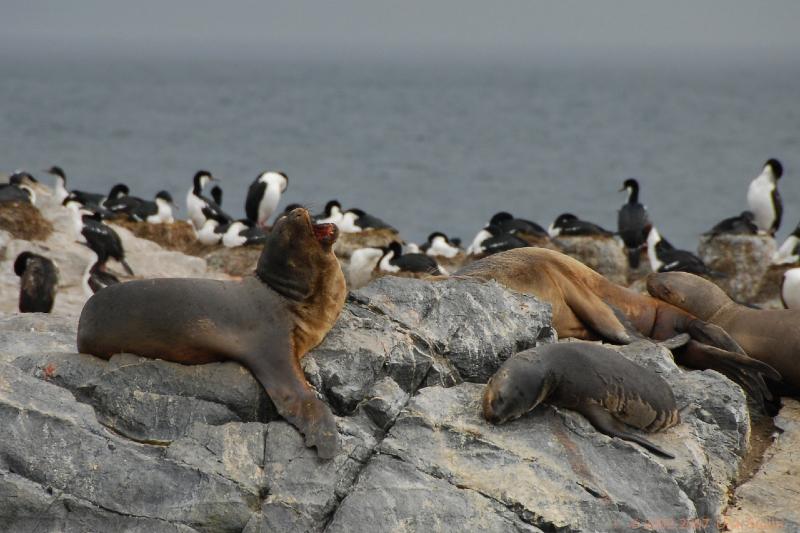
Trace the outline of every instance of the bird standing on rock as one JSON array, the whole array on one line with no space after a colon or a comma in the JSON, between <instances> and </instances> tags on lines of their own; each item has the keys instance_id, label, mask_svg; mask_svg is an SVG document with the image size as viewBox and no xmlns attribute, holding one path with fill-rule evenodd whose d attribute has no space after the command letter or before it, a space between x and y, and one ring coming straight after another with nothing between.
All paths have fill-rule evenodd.
<instances>
[{"instance_id":1,"label":"bird standing on rock","mask_svg":"<svg viewBox=\"0 0 800 533\"><path fill-rule=\"evenodd\" d=\"M636 179L631 178L626 179L620 192L627 191L628 195L628 200L618 212L618 232L623 241L628 252L628 259L630 267L635 269L639 267L641 249L646 243L651 224L646 207L639 202L639 185Z\"/></svg>"},{"instance_id":2,"label":"bird standing on rock","mask_svg":"<svg viewBox=\"0 0 800 533\"><path fill-rule=\"evenodd\" d=\"M14 263L14 272L20 279L19 312L35 312L50 313L53 307L58 283L58 270L54 262L48 258L31 252L25 251L18 255Z\"/></svg>"},{"instance_id":3,"label":"bird standing on rock","mask_svg":"<svg viewBox=\"0 0 800 533\"><path fill-rule=\"evenodd\" d=\"M265 227L268 219L275 212L280 201L281 196L286 190L288 186L288 178L285 173L274 171L265 171L258 176L249 187L245 204L245 212L248 219L261 228Z\"/></svg>"},{"instance_id":4,"label":"bird standing on rock","mask_svg":"<svg viewBox=\"0 0 800 533\"><path fill-rule=\"evenodd\" d=\"M775 158L767 160L761 173L750 183L747 194L747 200L750 210L755 214L755 222L760 230L774 236L780 226L783 209L781 197L776 184L783 174L782 164Z\"/></svg>"}]
</instances>

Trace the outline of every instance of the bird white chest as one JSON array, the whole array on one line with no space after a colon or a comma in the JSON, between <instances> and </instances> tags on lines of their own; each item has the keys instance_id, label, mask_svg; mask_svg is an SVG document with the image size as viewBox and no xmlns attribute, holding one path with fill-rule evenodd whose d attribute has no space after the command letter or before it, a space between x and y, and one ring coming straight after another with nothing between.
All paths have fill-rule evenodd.
<instances>
[{"instance_id":1,"label":"bird white chest","mask_svg":"<svg viewBox=\"0 0 800 533\"><path fill-rule=\"evenodd\" d=\"M750 183L747 195L747 200L749 208L755 215L755 222L760 231L769 231L776 216L772 195L776 185L765 171Z\"/></svg>"}]
</instances>

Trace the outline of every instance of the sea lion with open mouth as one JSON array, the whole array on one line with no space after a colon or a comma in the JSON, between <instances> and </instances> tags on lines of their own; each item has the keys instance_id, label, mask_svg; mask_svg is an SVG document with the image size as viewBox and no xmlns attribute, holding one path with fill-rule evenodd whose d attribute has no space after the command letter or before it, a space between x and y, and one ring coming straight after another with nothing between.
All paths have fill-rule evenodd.
<instances>
[{"instance_id":1,"label":"sea lion with open mouth","mask_svg":"<svg viewBox=\"0 0 800 533\"><path fill-rule=\"evenodd\" d=\"M268 236L255 273L239 281L221 281L202 279L155 279L134 281L107 287L91 297L82 310L78 331L79 352L106 358L122 352L187 364L233 360L247 367L262 385L282 416L304 434L307 447L316 446L320 457L332 458L340 448L335 420L328 406L318 398L305 379L299 360L310 350L319 344L338 318L346 297L345 278L331 248L339 233L334 224L313 224L307 210L299 207L279 219Z\"/></svg>"}]
</instances>

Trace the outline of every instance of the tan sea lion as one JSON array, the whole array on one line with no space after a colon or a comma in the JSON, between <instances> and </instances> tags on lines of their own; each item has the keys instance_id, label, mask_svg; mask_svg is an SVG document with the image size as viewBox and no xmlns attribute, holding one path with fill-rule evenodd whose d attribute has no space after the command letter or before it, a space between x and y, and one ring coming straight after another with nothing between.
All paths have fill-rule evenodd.
<instances>
[{"instance_id":1,"label":"tan sea lion","mask_svg":"<svg viewBox=\"0 0 800 533\"><path fill-rule=\"evenodd\" d=\"M741 305L732 300L723 290L713 283L698 276L680 272L652 274L647 280L647 289L652 296L669 303L694 315L701 319L720 326L740 344L747 354L768 364L779 371L785 383L800 392L800 310L783 309L777 310L760 310Z\"/></svg>"},{"instance_id":2,"label":"tan sea lion","mask_svg":"<svg viewBox=\"0 0 800 533\"><path fill-rule=\"evenodd\" d=\"M86 304L81 314L78 331L78 348L80 352L107 358L116 353L124 352L188 364L233 360L245 365L263 386L281 415L305 434L306 446L316 446L320 457L332 458L338 450L338 435L334 418L328 406L318 399L306 381L299 360L323 339L338 317L346 297L345 278L331 248L339 232L334 224L312 224L308 211L300 207L279 219L269 235L254 275L235 282L200 279L150 279L115 285L97 292Z\"/></svg>"},{"instance_id":3,"label":"tan sea lion","mask_svg":"<svg viewBox=\"0 0 800 533\"><path fill-rule=\"evenodd\" d=\"M483 396L483 415L489 422L499 424L527 413L543 402L580 412L603 434L635 442L656 453L669 458L673 456L648 440L630 431L626 425L648 432L664 430L679 423L680 418L673 393L666 381L653 371L634 363L615 351L596 344L581 342L569 342L546 345L521 352L508 359L488 382Z\"/></svg>"},{"instance_id":4,"label":"tan sea lion","mask_svg":"<svg viewBox=\"0 0 800 533\"><path fill-rule=\"evenodd\" d=\"M553 324L560 337L571 337L587 340L601 339L618 344L628 344L638 337L644 336L659 341L665 341L686 332L691 337L678 355L680 363L693 368L712 368L724 372L742 385L748 393L761 403L771 396L761 374L773 377L779 374L767 364L747 356L743 349L722 328L706 322L674 306L650 296L641 294L615 284L573 258L551 250L529 247L506 251L476 261L455 273L454 277L495 280L513 290L535 296L552 305Z\"/></svg>"}]
</instances>

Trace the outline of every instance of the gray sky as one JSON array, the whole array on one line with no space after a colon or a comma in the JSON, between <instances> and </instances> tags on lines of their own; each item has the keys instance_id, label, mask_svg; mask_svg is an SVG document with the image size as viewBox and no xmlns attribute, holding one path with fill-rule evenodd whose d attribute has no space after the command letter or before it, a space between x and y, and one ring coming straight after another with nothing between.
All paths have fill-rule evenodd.
<instances>
[{"instance_id":1,"label":"gray sky","mask_svg":"<svg viewBox=\"0 0 800 533\"><path fill-rule=\"evenodd\" d=\"M783 57L800 52L800 33L795 29L800 19L800 0L750 1L712 1L682 0L657 3L643 0L606 2L565 0L492 2L465 0L385 2L361 0L331 1L283 1L139 0L131 2L104 0L3 0L0 10L0 51L18 55L24 50L40 53L102 53L190 55L245 53L283 57L299 56L388 55L419 57L455 56L474 57L515 56L546 57L555 54L628 54L667 53L679 56L685 52L742 54L763 57Z\"/></svg>"}]
</instances>

